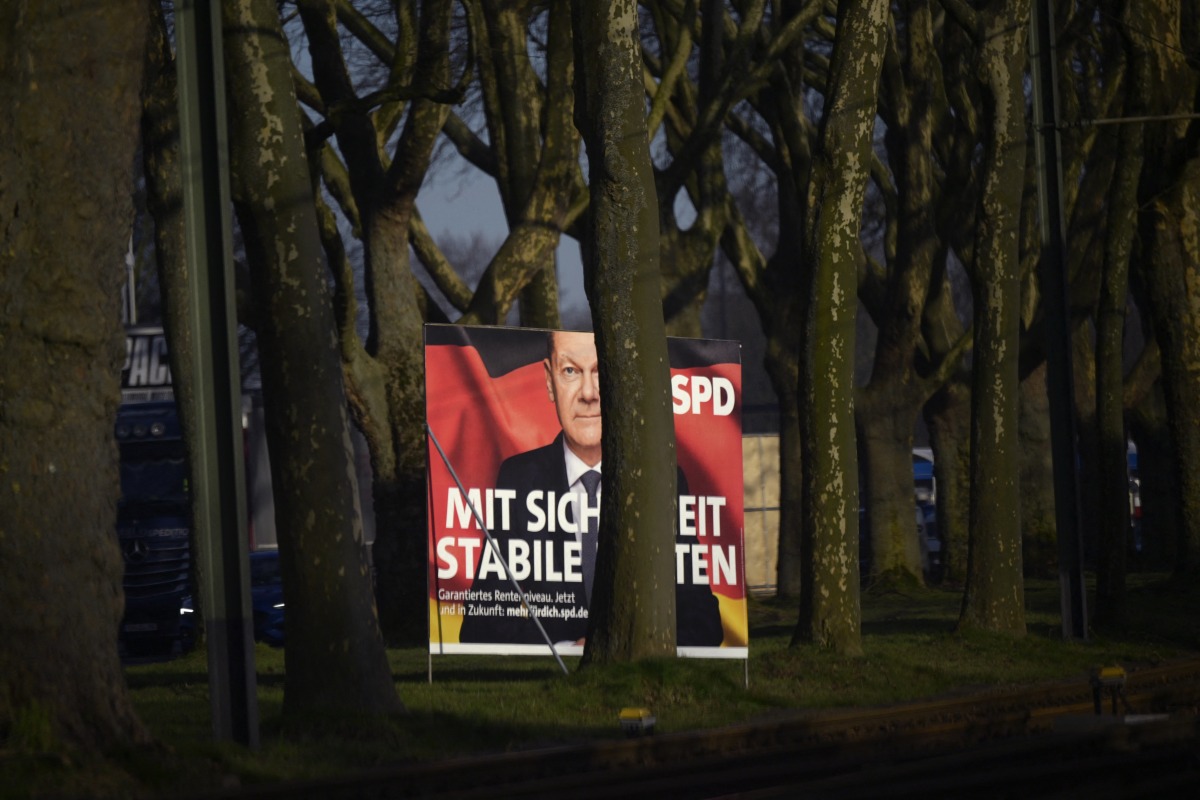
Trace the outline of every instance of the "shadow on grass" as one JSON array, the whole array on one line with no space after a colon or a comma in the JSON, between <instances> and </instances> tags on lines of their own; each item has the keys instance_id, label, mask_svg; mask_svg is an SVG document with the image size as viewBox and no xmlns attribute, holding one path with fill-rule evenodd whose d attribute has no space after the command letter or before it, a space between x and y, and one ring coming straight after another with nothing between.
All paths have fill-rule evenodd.
<instances>
[{"instance_id":1,"label":"shadow on grass","mask_svg":"<svg viewBox=\"0 0 1200 800\"><path fill-rule=\"evenodd\" d=\"M445 665L434 659L432 671L432 682L512 683L541 682L551 678L563 677L563 673L552 659L548 659L548 664L543 668L533 667L496 666L495 662L466 665ZM430 671L394 670L393 675L397 681L408 683L430 682ZM569 671L573 672L577 667L577 659L565 662Z\"/></svg>"},{"instance_id":2,"label":"shadow on grass","mask_svg":"<svg viewBox=\"0 0 1200 800\"><path fill-rule=\"evenodd\" d=\"M955 628L955 621L934 617L892 617L862 622L862 633L866 636L942 636L953 633Z\"/></svg>"}]
</instances>

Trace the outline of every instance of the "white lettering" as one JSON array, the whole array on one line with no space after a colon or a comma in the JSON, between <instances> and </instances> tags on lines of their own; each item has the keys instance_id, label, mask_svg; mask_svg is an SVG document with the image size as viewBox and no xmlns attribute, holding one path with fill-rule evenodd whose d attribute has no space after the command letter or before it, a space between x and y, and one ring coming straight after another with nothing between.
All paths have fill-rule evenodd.
<instances>
[{"instance_id":1,"label":"white lettering","mask_svg":"<svg viewBox=\"0 0 1200 800\"><path fill-rule=\"evenodd\" d=\"M721 533L720 509L726 505L726 498L722 496L704 496L680 495L678 512L680 536L708 536L719 537Z\"/></svg>"},{"instance_id":2,"label":"white lettering","mask_svg":"<svg viewBox=\"0 0 1200 800\"><path fill-rule=\"evenodd\" d=\"M526 507L531 517L528 529L531 532L539 532L546 529L547 523L547 518L539 503L545 493L540 490L536 490L529 493L526 499Z\"/></svg>"},{"instance_id":3,"label":"white lettering","mask_svg":"<svg viewBox=\"0 0 1200 800\"><path fill-rule=\"evenodd\" d=\"M688 376L680 374L671 377L673 410L675 414L701 414L705 404L711 404L713 416L727 416L731 414L736 402L734 387L729 379L721 377L709 378L705 376Z\"/></svg>"},{"instance_id":4,"label":"white lettering","mask_svg":"<svg viewBox=\"0 0 1200 800\"><path fill-rule=\"evenodd\" d=\"M709 585L736 585L737 581L735 545L727 546L677 543L675 547L676 557L676 579L678 584ZM687 569L690 558L691 570Z\"/></svg>"},{"instance_id":5,"label":"white lettering","mask_svg":"<svg viewBox=\"0 0 1200 800\"><path fill-rule=\"evenodd\" d=\"M734 548L732 545L724 547L713 545L710 549L711 565L713 573L713 585L736 585L736 580Z\"/></svg>"},{"instance_id":6,"label":"white lettering","mask_svg":"<svg viewBox=\"0 0 1200 800\"><path fill-rule=\"evenodd\" d=\"M439 565L438 570L438 576L442 579L447 579L455 577L459 571L459 563L451 549L456 547L462 550L463 563L466 573L466 578L470 579L474 577L475 553L481 543L478 539L466 537L459 538L449 537L444 537L438 540L437 549Z\"/></svg>"},{"instance_id":7,"label":"white lettering","mask_svg":"<svg viewBox=\"0 0 1200 800\"><path fill-rule=\"evenodd\" d=\"M690 399L686 390L688 379L686 375L674 375L671 379L672 394L673 402L673 410L675 414L687 414L690 410Z\"/></svg>"},{"instance_id":8,"label":"white lettering","mask_svg":"<svg viewBox=\"0 0 1200 800\"><path fill-rule=\"evenodd\" d=\"M479 488L469 489L465 501L458 487L450 487L447 496L447 511L445 527L449 529L480 529L476 515L477 511L483 518L484 523L490 531L495 529L496 500L501 501L499 509L502 529L508 531L510 524L510 502L515 496L515 490L496 490L489 488L482 496Z\"/></svg>"}]
</instances>

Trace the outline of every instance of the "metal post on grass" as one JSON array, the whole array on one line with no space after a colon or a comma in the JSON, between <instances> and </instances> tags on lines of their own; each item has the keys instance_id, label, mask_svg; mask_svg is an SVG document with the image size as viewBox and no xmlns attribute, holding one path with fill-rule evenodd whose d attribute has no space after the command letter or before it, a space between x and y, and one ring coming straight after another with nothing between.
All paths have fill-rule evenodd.
<instances>
[{"instance_id":1,"label":"metal post on grass","mask_svg":"<svg viewBox=\"0 0 1200 800\"><path fill-rule=\"evenodd\" d=\"M204 579L200 588L208 648L209 682L215 740L232 740L256 749L259 742L257 698L249 588L248 544L240 414L240 395L232 255L221 17L220 3L210 0L177 0L175 17L179 82L180 145L189 287L188 324L191 332L192 384L195 388L195 439L189 446L195 483L195 529Z\"/></svg>"}]
</instances>

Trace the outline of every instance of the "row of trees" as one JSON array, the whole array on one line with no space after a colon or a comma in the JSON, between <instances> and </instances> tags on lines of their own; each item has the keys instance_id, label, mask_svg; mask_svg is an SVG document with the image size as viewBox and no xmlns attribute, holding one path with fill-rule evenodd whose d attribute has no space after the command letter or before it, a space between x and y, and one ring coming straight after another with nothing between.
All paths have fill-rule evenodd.
<instances>
[{"instance_id":1,"label":"row of trees","mask_svg":"<svg viewBox=\"0 0 1200 800\"><path fill-rule=\"evenodd\" d=\"M661 337L639 306L620 307L621 287L657 286L667 333L696 335L713 264L726 259L754 307L767 344L765 365L780 403L782 482L779 593L799 604L796 640L858 653L860 576L884 584L922 580L914 539L910 456L916 419L923 415L937 456L939 522L948 547L947 578L964 586L962 625L1024 633L1023 571L1053 567L1053 522L1043 447L1024 448L1044 421L1046 310L1036 284L1040 244L1028 90L1030 2L947 0L647 0L582 23L602 3L520 0L392 2L224 0L233 183L249 274L274 463L281 556L289 597L287 708L399 708L382 644L424 641L425 492L421 326L432 319L495 324L517 306L522 325L557 328L560 319L554 253L563 235L583 242L587 289L604 358L607 322L636 319L644 357ZM1176 532L1169 551L1179 575L1200 570L1200 426L1197 419L1198 259L1195 113L1200 19L1180 0L1129 3L1068 0L1054 3L1079 443L1098 545L1102 614L1120 613L1126 511L1100 502L1124 502L1126 420L1141 448L1144 486L1160 488L1155 530ZM179 342L183 264L169 17L154 0L125 14L147 20L142 145L170 333ZM499 189L509 232L477 283L469 285L421 221L417 202L440 141ZM375 617L348 464L346 409L371 446L377 521ZM42 256L12 247L16 204L5 201L4 307L27 302L32 285L9 278ZM108 478L89 507L97 563L115 560L108 534L114 491ZM42 486L31 441L3 440L12 485ZM861 307L877 330L869 381L855 387L856 319ZM8 340L59 341L33 326L51 300L5 319ZM0 535L5 596L28 605L34 587L7 579L24 547ZM859 488L869 497L871 575L858 575ZM18 402L6 367L0 433L15 437ZM113 145L108 189L120 196L131 155ZM656 650L600 637L596 661ZM102 729L38 690L38 704L94 733ZM1 699L34 684L8 655ZM615 235L611 214L635 212L636 242ZM128 228L117 199L104 202L106 234ZM1126 312L1136 307L1143 349L1131 360ZM618 247L638 279L603 272ZM5 510L0 532L45 529ZM96 475L112 475L111 447L90 461ZM108 562L105 578L112 616L119 568ZM116 341L115 316L97 323L98 341ZM24 102L5 63L8 107ZM641 44L633 64L614 29ZM21 704L0 704L0 722L19 718ZM604 386L608 404L627 396L618 382ZM69 46L50 35L40 46L51 54ZM623 110L601 125L603 101ZM123 116L122 147L137 139ZM604 150L634 139L643 149ZM642 94L620 94L632 77ZM55 410L78 403L60 393Z\"/></svg>"}]
</instances>

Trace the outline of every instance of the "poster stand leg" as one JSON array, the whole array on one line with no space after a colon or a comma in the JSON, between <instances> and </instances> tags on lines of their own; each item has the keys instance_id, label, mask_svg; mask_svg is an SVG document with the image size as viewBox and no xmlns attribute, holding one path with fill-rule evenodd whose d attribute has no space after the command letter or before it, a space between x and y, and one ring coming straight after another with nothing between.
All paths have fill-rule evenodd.
<instances>
[{"instance_id":1,"label":"poster stand leg","mask_svg":"<svg viewBox=\"0 0 1200 800\"><path fill-rule=\"evenodd\" d=\"M488 544L504 569L505 575L519 594L523 606L537 627L564 675L570 674L554 644L545 630L535 611L528 601L527 594L513 576L508 564L495 540L474 503L469 500L469 495L427 421L425 427L441 458L450 473L463 497L467 498L474 518L487 539Z\"/></svg>"},{"instance_id":2,"label":"poster stand leg","mask_svg":"<svg viewBox=\"0 0 1200 800\"><path fill-rule=\"evenodd\" d=\"M427 449L426 454L427 498L427 508L432 509L433 492L431 483L428 478L430 471L430 461ZM427 645L427 680L429 685L433 685L432 651ZM440 609L441 602L440 597L436 601L438 605L438 612L437 619L439 648L443 648L443 638ZM429 544L433 542L434 527L432 517L427 514L427 532ZM428 598L430 588L429 583L430 579L428 570L426 570L427 592ZM433 580L437 581L436 572ZM427 620L427 629L429 624Z\"/></svg>"}]
</instances>

